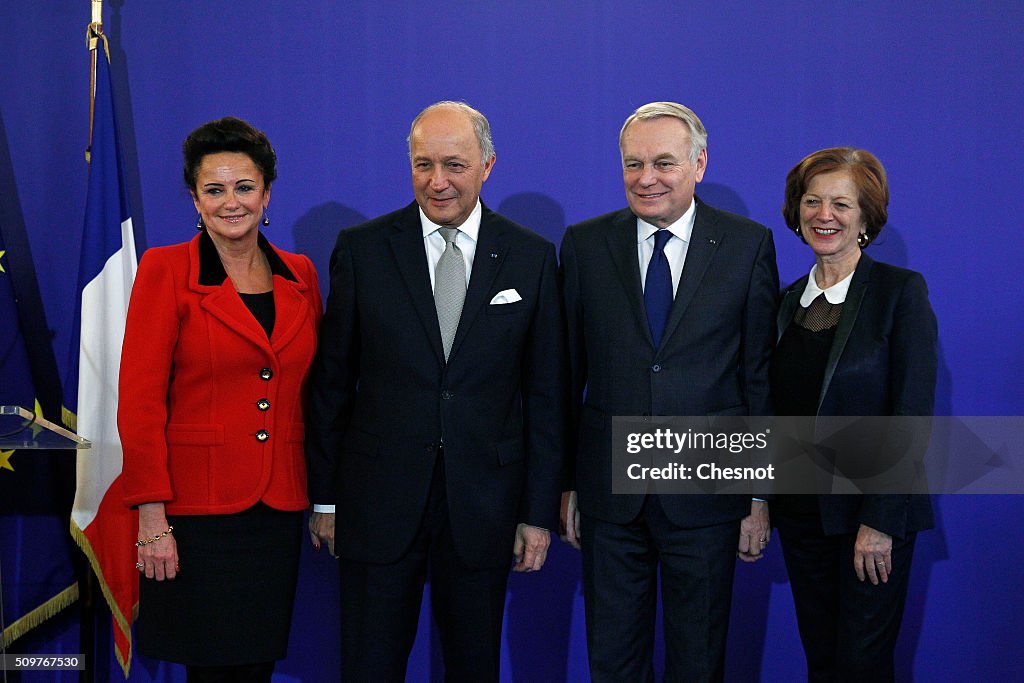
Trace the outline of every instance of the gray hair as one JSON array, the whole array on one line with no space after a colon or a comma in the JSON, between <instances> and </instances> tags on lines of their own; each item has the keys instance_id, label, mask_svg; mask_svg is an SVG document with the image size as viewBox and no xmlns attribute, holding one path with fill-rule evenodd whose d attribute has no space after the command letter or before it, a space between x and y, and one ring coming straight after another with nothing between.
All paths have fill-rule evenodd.
<instances>
[{"instance_id":1,"label":"gray hair","mask_svg":"<svg viewBox=\"0 0 1024 683\"><path fill-rule=\"evenodd\" d=\"M443 108L455 109L463 112L470 118L481 152L481 162L485 164L494 156L495 152L492 140L489 122L483 114L463 101L441 101L424 108L414 119L410 127L410 132L408 138L410 160L412 159L411 140L412 131L424 115L436 109Z\"/></svg>"},{"instance_id":2,"label":"gray hair","mask_svg":"<svg viewBox=\"0 0 1024 683\"><path fill-rule=\"evenodd\" d=\"M690 143L691 147L689 157L692 164L696 162L702 150L706 149L707 143L707 131L699 118L692 110L685 106L674 102L652 102L637 108L626 120L621 129L619 139L620 151L625 130L636 120L649 120L662 117L673 117L682 121L689 130Z\"/></svg>"}]
</instances>

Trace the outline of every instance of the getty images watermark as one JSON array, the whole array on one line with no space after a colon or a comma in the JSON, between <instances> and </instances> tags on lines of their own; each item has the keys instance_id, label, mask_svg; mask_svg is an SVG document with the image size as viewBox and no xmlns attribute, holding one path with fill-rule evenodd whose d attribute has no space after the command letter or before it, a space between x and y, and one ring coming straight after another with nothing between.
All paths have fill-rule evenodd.
<instances>
[{"instance_id":1,"label":"getty images watermark","mask_svg":"<svg viewBox=\"0 0 1024 683\"><path fill-rule=\"evenodd\" d=\"M891 494L1024 493L1024 417L935 417L913 416L865 417L812 417L680 416L672 417L611 417L612 493L707 494L739 494L757 496L777 494Z\"/></svg>"},{"instance_id":2,"label":"getty images watermark","mask_svg":"<svg viewBox=\"0 0 1024 683\"><path fill-rule=\"evenodd\" d=\"M693 427L680 432L663 426L649 431L627 432L626 452L633 456L648 452L669 452L676 456L687 453L714 451L722 454L741 455L752 449L766 450L769 442L770 429L759 433L694 431ZM637 462L630 462L626 469L626 476L631 480L696 480L706 481L723 480L774 481L774 464L770 463L762 467L725 465L714 459L699 462L691 459L691 464L672 462L658 466L647 466Z\"/></svg>"}]
</instances>

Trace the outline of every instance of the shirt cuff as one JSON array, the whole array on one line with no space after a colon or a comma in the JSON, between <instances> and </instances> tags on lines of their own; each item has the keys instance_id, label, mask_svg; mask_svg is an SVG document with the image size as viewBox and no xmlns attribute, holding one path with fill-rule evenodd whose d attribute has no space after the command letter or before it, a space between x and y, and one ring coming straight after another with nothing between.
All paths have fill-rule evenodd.
<instances>
[{"instance_id":1,"label":"shirt cuff","mask_svg":"<svg viewBox=\"0 0 1024 683\"><path fill-rule=\"evenodd\" d=\"M319 513L330 514L335 514L335 505L325 505L313 504L313 512Z\"/></svg>"}]
</instances>

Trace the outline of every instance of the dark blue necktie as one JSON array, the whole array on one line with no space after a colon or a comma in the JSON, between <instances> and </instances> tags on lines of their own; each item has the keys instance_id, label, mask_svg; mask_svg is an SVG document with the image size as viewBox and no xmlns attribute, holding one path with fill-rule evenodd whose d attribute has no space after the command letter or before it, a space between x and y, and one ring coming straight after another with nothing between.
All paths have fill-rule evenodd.
<instances>
[{"instance_id":1,"label":"dark blue necktie","mask_svg":"<svg viewBox=\"0 0 1024 683\"><path fill-rule=\"evenodd\" d=\"M659 346L665 329L673 301L672 278L668 260L664 252L665 245L672 235L668 229L660 229L655 234L655 243L653 252L647 269L644 292L644 301L650 330L655 347Z\"/></svg>"}]
</instances>

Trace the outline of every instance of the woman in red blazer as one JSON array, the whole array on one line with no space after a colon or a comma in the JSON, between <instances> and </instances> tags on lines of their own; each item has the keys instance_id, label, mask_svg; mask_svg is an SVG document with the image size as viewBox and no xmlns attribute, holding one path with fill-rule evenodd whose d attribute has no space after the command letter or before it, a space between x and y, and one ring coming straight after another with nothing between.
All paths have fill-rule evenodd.
<instances>
[{"instance_id":1,"label":"woman in red blazer","mask_svg":"<svg viewBox=\"0 0 1024 683\"><path fill-rule=\"evenodd\" d=\"M129 306L120 370L118 424L124 454L123 485L125 504L139 511L138 568L141 576L137 645L145 656L187 664L189 680L270 680L275 660L285 657L302 532L302 511L308 506L303 448L305 386L315 348L321 305L316 275L309 258L275 249L260 232L276 172L276 156L265 135L242 120L229 117L197 127L184 142L184 176L199 215L199 234L189 242L147 250L140 263Z\"/></svg>"},{"instance_id":2,"label":"woman in red blazer","mask_svg":"<svg viewBox=\"0 0 1024 683\"><path fill-rule=\"evenodd\" d=\"M818 416L913 416L932 415L937 367L937 324L921 274L875 261L861 251L875 239L886 223L889 194L884 167L869 151L837 147L812 153L795 166L787 176L783 213L788 226L813 250L816 262L810 273L785 289L777 321L780 338L772 362L772 392L776 414ZM917 532L934 526L930 498L922 495L875 494L871 495L781 495L771 502L771 518L779 530L811 681L893 681L894 653L910 577L910 567Z\"/></svg>"}]
</instances>

